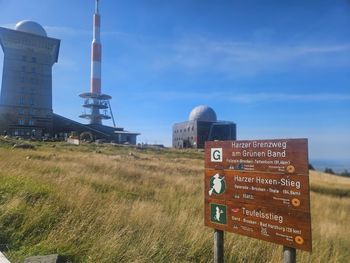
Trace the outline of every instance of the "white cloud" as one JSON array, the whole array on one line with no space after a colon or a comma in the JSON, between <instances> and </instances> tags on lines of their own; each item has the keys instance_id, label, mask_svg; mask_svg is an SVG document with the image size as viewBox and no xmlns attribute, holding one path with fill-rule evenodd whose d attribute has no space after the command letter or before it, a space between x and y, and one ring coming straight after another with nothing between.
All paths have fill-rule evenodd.
<instances>
[{"instance_id":1,"label":"white cloud","mask_svg":"<svg viewBox=\"0 0 350 263\"><path fill-rule=\"evenodd\" d=\"M216 92L178 92L154 92L142 93L142 96L138 93L133 93L128 92L129 95L133 95L134 97L143 96L139 98L143 98L148 97L153 98L157 98L161 100L183 100L187 99L189 100L196 99L205 100L228 101L246 104L260 102L287 102L311 102L334 101L350 101L350 94L332 93L318 93L300 94L278 93L238 93Z\"/></svg>"},{"instance_id":2,"label":"white cloud","mask_svg":"<svg viewBox=\"0 0 350 263\"><path fill-rule=\"evenodd\" d=\"M229 74L233 74L253 75L270 71L282 71L291 67L299 67L303 68L318 67L335 67L344 65L343 54L350 54L350 44L320 45L276 45L270 45L255 43L249 43L227 42L213 41L206 39L200 39L196 41L188 41L177 43L174 48L175 52L174 56L167 61L181 65L189 69L211 68L215 71L220 71ZM350 65L349 61L346 65Z\"/></svg>"},{"instance_id":3,"label":"white cloud","mask_svg":"<svg viewBox=\"0 0 350 263\"><path fill-rule=\"evenodd\" d=\"M59 70L61 69L62 70L72 72L70 71L77 72L81 68L78 63L78 62L67 56L62 56L62 58L59 58L59 62L55 65L55 68Z\"/></svg>"},{"instance_id":4,"label":"white cloud","mask_svg":"<svg viewBox=\"0 0 350 263\"><path fill-rule=\"evenodd\" d=\"M79 28L68 27L58 26L44 26L44 28L50 36L63 36L67 37L76 36L80 37L83 36L88 36L92 34L91 30L87 30Z\"/></svg>"},{"instance_id":5,"label":"white cloud","mask_svg":"<svg viewBox=\"0 0 350 263\"><path fill-rule=\"evenodd\" d=\"M10 23L6 24L0 24L0 27L9 28L10 29L14 29L16 24L14 23Z\"/></svg>"},{"instance_id":6,"label":"white cloud","mask_svg":"<svg viewBox=\"0 0 350 263\"><path fill-rule=\"evenodd\" d=\"M194 38L172 39L167 39L153 38L141 36L131 36L127 36L135 41L127 48L139 50L140 56L139 63L147 64L147 67L155 71L159 71L166 70L170 68L182 68L188 72L209 71L223 73L229 76L252 76L269 72L288 72L299 69L327 68L350 67L350 60L345 58L350 57L350 43L316 44L293 43L285 44L269 44L258 42L248 42L226 41L214 40L202 37Z\"/></svg>"},{"instance_id":7,"label":"white cloud","mask_svg":"<svg viewBox=\"0 0 350 263\"><path fill-rule=\"evenodd\" d=\"M92 37L92 27L88 29L76 28L72 27L56 26L44 26L44 28L48 33L50 35L58 35L64 38L65 37L78 37L85 36ZM132 37L132 35L123 32L117 31L102 31L101 34L102 36L123 37Z\"/></svg>"}]
</instances>

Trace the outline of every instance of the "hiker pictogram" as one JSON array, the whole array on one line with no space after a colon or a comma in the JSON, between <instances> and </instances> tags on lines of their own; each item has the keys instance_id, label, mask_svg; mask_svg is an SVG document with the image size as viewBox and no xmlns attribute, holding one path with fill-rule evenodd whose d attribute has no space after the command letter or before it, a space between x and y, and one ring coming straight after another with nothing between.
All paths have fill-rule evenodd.
<instances>
[{"instance_id":1,"label":"hiker pictogram","mask_svg":"<svg viewBox=\"0 0 350 263\"><path fill-rule=\"evenodd\" d=\"M211 220L213 223L226 224L227 220L227 218L226 205L212 204L211 205L210 216Z\"/></svg>"}]
</instances>

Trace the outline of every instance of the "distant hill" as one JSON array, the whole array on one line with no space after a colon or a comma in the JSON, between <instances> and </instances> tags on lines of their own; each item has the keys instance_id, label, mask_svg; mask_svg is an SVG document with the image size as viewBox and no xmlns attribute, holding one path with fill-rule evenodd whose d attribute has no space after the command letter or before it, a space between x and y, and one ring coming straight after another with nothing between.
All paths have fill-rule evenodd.
<instances>
[{"instance_id":1,"label":"distant hill","mask_svg":"<svg viewBox=\"0 0 350 263\"><path fill-rule=\"evenodd\" d=\"M315 159L317 160L311 160L310 162L314 167L316 170L323 171L327 168L331 168L334 172L339 173L340 173L346 170L350 171L350 160L345 160L347 159L341 160L319 160Z\"/></svg>"}]
</instances>

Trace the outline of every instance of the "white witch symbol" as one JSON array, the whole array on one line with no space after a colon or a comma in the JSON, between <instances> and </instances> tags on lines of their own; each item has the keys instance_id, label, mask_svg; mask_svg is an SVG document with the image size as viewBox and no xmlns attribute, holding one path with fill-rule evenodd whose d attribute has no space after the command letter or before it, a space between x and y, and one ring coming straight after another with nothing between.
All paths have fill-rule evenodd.
<instances>
[{"instance_id":1,"label":"white witch symbol","mask_svg":"<svg viewBox=\"0 0 350 263\"><path fill-rule=\"evenodd\" d=\"M216 194L220 194L223 187L223 183L221 182L225 179L224 178L223 176L221 179L219 174L216 174L212 177L214 177L214 180L212 180L212 186L210 190L209 191L209 195L211 196L213 192L214 190Z\"/></svg>"}]
</instances>

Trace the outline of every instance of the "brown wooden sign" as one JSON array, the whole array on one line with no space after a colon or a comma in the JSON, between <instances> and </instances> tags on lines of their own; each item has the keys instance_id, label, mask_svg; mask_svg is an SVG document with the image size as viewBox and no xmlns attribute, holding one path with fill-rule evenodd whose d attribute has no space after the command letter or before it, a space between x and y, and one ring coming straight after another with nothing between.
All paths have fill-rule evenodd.
<instances>
[{"instance_id":1,"label":"brown wooden sign","mask_svg":"<svg viewBox=\"0 0 350 263\"><path fill-rule=\"evenodd\" d=\"M205 152L205 167L215 169L225 169L251 172L256 171L274 173L303 174L308 174L308 162L307 139L283 139L279 140L263 140L241 141L213 141L207 142L205 147L210 150Z\"/></svg>"},{"instance_id":2,"label":"brown wooden sign","mask_svg":"<svg viewBox=\"0 0 350 263\"><path fill-rule=\"evenodd\" d=\"M247 172L227 170L221 170L205 169L205 192L207 196L216 199L243 202L250 204L275 206L284 209L289 209L306 212L310 211L309 194L309 177L304 175L274 174L270 174L258 172ZM221 186L225 188L225 192L218 194L214 187L221 187L213 184L216 176L221 180Z\"/></svg>"},{"instance_id":3,"label":"brown wooden sign","mask_svg":"<svg viewBox=\"0 0 350 263\"><path fill-rule=\"evenodd\" d=\"M226 202L221 200L207 199L205 202L205 216L210 220L206 220L206 225L213 228L243 235L299 249L308 251L312 251L310 218L310 213L304 212L296 212L280 209L276 207L271 207L259 206L232 201Z\"/></svg>"},{"instance_id":4,"label":"brown wooden sign","mask_svg":"<svg viewBox=\"0 0 350 263\"><path fill-rule=\"evenodd\" d=\"M286 140L223 141L206 143L205 152L206 159L205 180L205 225L214 228L244 235L308 251L312 250L311 235L311 226L307 148L307 139L288 139ZM269 151L274 148L274 154ZM246 156L248 151L252 155Z\"/></svg>"}]
</instances>

